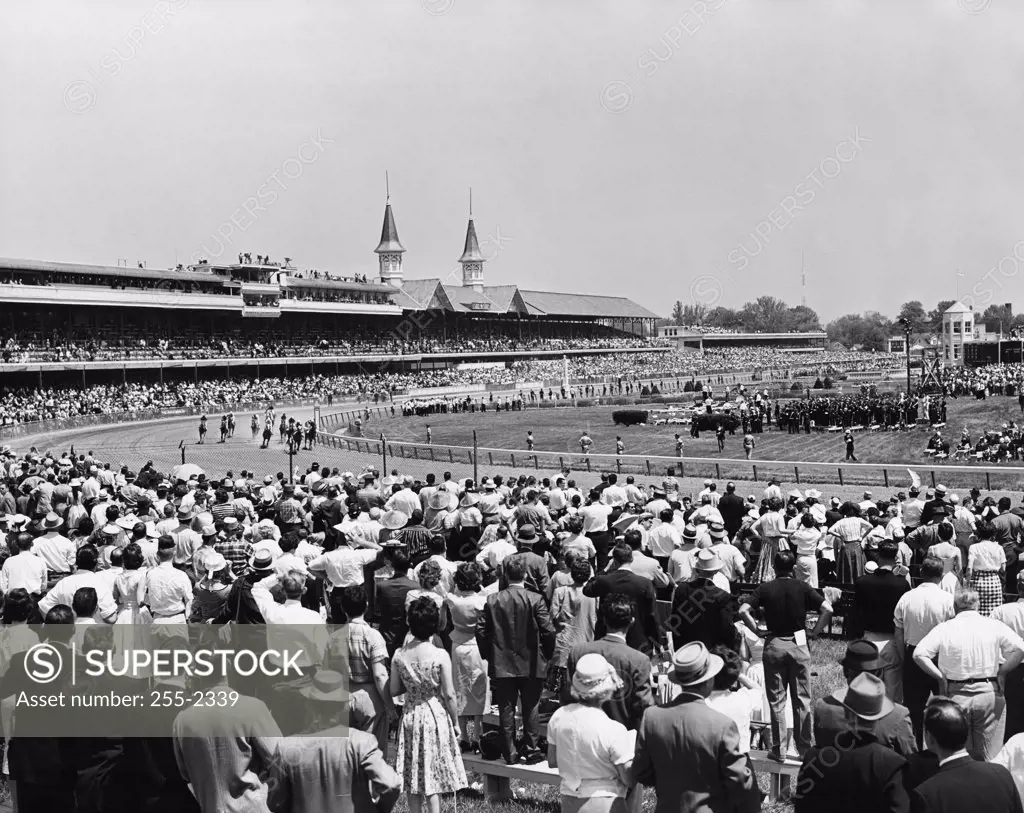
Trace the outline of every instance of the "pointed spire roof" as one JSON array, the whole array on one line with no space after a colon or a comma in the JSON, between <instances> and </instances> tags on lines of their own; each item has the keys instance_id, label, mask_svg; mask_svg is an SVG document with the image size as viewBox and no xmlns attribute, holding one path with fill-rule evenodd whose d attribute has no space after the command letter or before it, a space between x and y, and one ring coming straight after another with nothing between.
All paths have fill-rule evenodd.
<instances>
[{"instance_id":1,"label":"pointed spire roof","mask_svg":"<svg viewBox=\"0 0 1024 813\"><path fill-rule=\"evenodd\" d=\"M386 205L380 242L374 253L404 253L405 249L400 243L390 203Z\"/></svg>"},{"instance_id":2,"label":"pointed spire roof","mask_svg":"<svg viewBox=\"0 0 1024 813\"><path fill-rule=\"evenodd\" d=\"M468 222L464 250L462 255L459 260L460 263L469 262L484 262L486 259L482 253L479 246L473 219L471 217Z\"/></svg>"}]
</instances>

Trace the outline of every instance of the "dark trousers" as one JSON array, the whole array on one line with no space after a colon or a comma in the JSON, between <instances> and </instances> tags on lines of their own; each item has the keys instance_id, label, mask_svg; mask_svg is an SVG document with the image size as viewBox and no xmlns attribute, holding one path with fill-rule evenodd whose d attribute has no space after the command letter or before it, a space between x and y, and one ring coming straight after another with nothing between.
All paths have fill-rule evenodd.
<instances>
[{"instance_id":1,"label":"dark trousers","mask_svg":"<svg viewBox=\"0 0 1024 813\"><path fill-rule=\"evenodd\" d=\"M812 741L811 699L810 690L810 654L807 646L798 646L792 636L778 637L769 635L765 643L763 658L766 692L770 706L773 749L777 755L785 755L788 751L791 732L796 742L797 751L802 756L810 748ZM793 733L787 729L784 713L787 699L792 703L794 722Z\"/></svg>"},{"instance_id":2,"label":"dark trousers","mask_svg":"<svg viewBox=\"0 0 1024 813\"><path fill-rule=\"evenodd\" d=\"M1020 665L1014 670L1006 675L1005 682L1004 696L1006 704L1006 716L1004 741L1008 741L1013 736L1020 733L1024 733L1024 665Z\"/></svg>"},{"instance_id":3,"label":"dark trousers","mask_svg":"<svg viewBox=\"0 0 1024 813\"><path fill-rule=\"evenodd\" d=\"M535 752L539 746L538 718L537 711L544 684L544 678L522 677L507 677L505 678L493 678L491 682L492 693L499 709L500 742L504 759L510 764L516 761L517 755L515 744L515 716L517 703L522 706L523 735L523 752Z\"/></svg>"},{"instance_id":4,"label":"dark trousers","mask_svg":"<svg viewBox=\"0 0 1024 813\"><path fill-rule=\"evenodd\" d=\"M596 551L596 568L598 573L602 573L608 564L610 557L610 552L612 545L612 537L610 531L604 531L600 532L593 532L587 535L594 546Z\"/></svg>"},{"instance_id":5,"label":"dark trousers","mask_svg":"<svg viewBox=\"0 0 1024 813\"><path fill-rule=\"evenodd\" d=\"M16 809L21 813L73 813L76 808L74 787L56 782L51 784L33 783L18 781L15 784Z\"/></svg>"},{"instance_id":6,"label":"dark trousers","mask_svg":"<svg viewBox=\"0 0 1024 813\"><path fill-rule=\"evenodd\" d=\"M915 649L914 645L907 645L903 661L903 701L908 709L915 737L919 748L923 748L923 716L926 705L932 692L937 691L937 687L933 679L924 672L914 661L913 654Z\"/></svg>"}]
</instances>

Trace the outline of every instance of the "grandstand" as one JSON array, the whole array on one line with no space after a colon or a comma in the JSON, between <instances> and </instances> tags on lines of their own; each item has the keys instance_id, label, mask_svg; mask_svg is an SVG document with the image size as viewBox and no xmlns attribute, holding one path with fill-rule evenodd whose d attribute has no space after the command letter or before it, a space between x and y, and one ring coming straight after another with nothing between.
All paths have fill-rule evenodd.
<instances>
[{"instance_id":1,"label":"grandstand","mask_svg":"<svg viewBox=\"0 0 1024 813\"><path fill-rule=\"evenodd\" d=\"M209 262L168 270L0 259L0 370L6 372L84 369L108 362L131 363L133 368L160 367L163 360L237 358L252 360L297 357L334 365L392 357L411 363L444 367L459 361L495 359L510 360L546 351L566 355L602 349L651 348L657 316L627 298L531 291L512 285L484 285L485 258L470 217L461 258L461 286L440 278L405 280L402 265L405 249L400 242L390 202L385 209L376 276L341 277L317 271L299 271L287 257L282 264L260 255L239 254L237 263Z\"/></svg>"},{"instance_id":2,"label":"grandstand","mask_svg":"<svg viewBox=\"0 0 1024 813\"><path fill-rule=\"evenodd\" d=\"M718 350L749 347L769 348L791 353L805 353L820 352L827 347L827 334L823 331L764 333L734 332L714 332L674 325L663 325L658 328L658 336L676 347L679 351L695 351Z\"/></svg>"}]
</instances>

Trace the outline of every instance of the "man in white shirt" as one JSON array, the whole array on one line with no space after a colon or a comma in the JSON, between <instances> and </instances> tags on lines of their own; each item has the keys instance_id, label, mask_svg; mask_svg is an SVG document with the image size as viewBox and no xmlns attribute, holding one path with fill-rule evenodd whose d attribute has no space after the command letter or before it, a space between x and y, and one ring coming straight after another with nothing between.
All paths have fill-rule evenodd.
<instances>
[{"instance_id":1,"label":"man in white shirt","mask_svg":"<svg viewBox=\"0 0 1024 813\"><path fill-rule=\"evenodd\" d=\"M56 513L49 513L45 518L43 524L44 534L36 539L31 548L32 552L43 561L47 569L50 586L62 577L71 573L74 568L76 552L76 546L72 541L59 532L64 522Z\"/></svg>"},{"instance_id":2,"label":"man in white shirt","mask_svg":"<svg viewBox=\"0 0 1024 813\"><path fill-rule=\"evenodd\" d=\"M950 697L962 707L970 722L967 750L976 760L987 760L995 756L1002 744L1004 701L996 680L1013 671L1024 659L1024 640L1001 622L978 614L979 596L976 590L963 589L954 596L955 617L938 625L927 634L914 651L914 660L923 671L938 682L938 694Z\"/></svg>"},{"instance_id":3,"label":"man in white shirt","mask_svg":"<svg viewBox=\"0 0 1024 813\"><path fill-rule=\"evenodd\" d=\"M413 478L407 474L402 481L403 487L389 498L385 504L385 510L398 510L410 517L415 510L422 510L420 500L417 494L412 491Z\"/></svg>"},{"instance_id":4,"label":"man in white shirt","mask_svg":"<svg viewBox=\"0 0 1024 813\"><path fill-rule=\"evenodd\" d=\"M914 530L920 525L925 502L919 498L920 490L916 487L912 487L909 491L909 499L903 503L901 511L904 527L907 534L911 533Z\"/></svg>"},{"instance_id":5,"label":"man in white shirt","mask_svg":"<svg viewBox=\"0 0 1024 813\"><path fill-rule=\"evenodd\" d=\"M597 552L597 568L599 572L605 568L609 560L612 541L610 537L608 521L612 508L600 501L600 494L596 491L591 491L587 505L580 508L579 515L583 518L584 524L583 532L593 543Z\"/></svg>"},{"instance_id":6,"label":"man in white shirt","mask_svg":"<svg viewBox=\"0 0 1024 813\"><path fill-rule=\"evenodd\" d=\"M716 483L709 479L704 480L704 488L697 494L697 500L703 502L704 498L708 497L709 501L712 506L717 506L721 496L717 489Z\"/></svg>"},{"instance_id":7,"label":"man in white shirt","mask_svg":"<svg viewBox=\"0 0 1024 813\"><path fill-rule=\"evenodd\" d=\"M95 616L98 621L113 623L117 614L117 606L108 585L95 571L99 554L93 546L86 546L78 551L76 558L76 572L61 579L52 587L39 603L40 614L44 617L54 607L60 604L72 607L75 592L82 587L92 587L96 591L98 604Z\"/></svg>"},{"instance_id":8,"label":"man in white shirt","mask_svg":"<svg viewBox=\"0 0 1024 813\"><path fill-rule=\"evenodd\" d=\"M32 552L32 537L24 532L9 540L8 545L11 555L4 563L0 573L0 593L6 595L15 589L24 589L31 595L40 596L46 588L48 582L47 567L43 559Z\"/></svg>"},{"instance_id":9,"label":"man in white shirt","mask_svg":"<svg viewBox=\"0 0 1024 813\"><path fill-rule=\"evenodd\" d=\"M724 520L720 511L719 511L710 494L704 494L700 499L701 504L693 513L689 520L696 525L715 523L724 524Z\"/></svg>"},{"instance_id":10,"label":"man in white shirt","mask_svg":"<svg viewBox=\"0 0 1024 813\"><path fill-rule=\"evenodd\" d=\"M873 499L871 491L865 491L863 494L863 499L858 505L862 513L871 508L878 507Z\"/></svg>"},{"instance_id":11,"label":"man in white shirt","mask_svg":"<svg viewBox=\"0 0 1024 813\"><path fill-rule=\"evenodd\" d=\"M1007 740L1019 734L1024 734L1024 663L1007 676L1005 683L1006 717L1005 736ZM1016 589L1018 598L1017 602L1001 605L993 610L990 617L1003 623L1024 640L1024 571L1018 574Z\"/></svg>"},{"instance_id":12,"label":"man in white shirt","mask_svg":"<svg viewBox=\"0 0 1024 813\"><path fill-rule=\"evenodd\" d=\"M923 714L930 694L937 688L934 683L920 668L914 660L914 651L923 638L940 624L954 617L953 595L939 587L944 568L943 563L934 557L927 557L921 565L920 576L923 582L899 598L894 613L895 634L893 645L903 651L903 679L904 703L909 711L915 737L920 748L923 743Z\"/></svg>"},{"instance_id":13,"label":"man in white shirt","mask_svg":"<svg viewBox=\"0 0 1024 813\"><path fill-rule=\"evenodd\" d=\"M665 508L658 516L658 523L652 526L647 535L648 545L652 555L667 572L669 566L669 561L674 551L683 545L680 533L673 525L674 513L671 508Z\"/></svg>"},{"instance_id":14,"label":"man in white shirt","mask_svg":"<svg viewBox=\"0 0 1024 813\"><path fill-rule=\"evenodd\" d=\"M376 560L382 548L377 542L366 538L358 538L353 535L348 537L348 544L341 544L335 550L324 553L309 563L308 568L311 573L325 573L329 590L364 583L364 567Z\"/></svg>"},{"instance_id":15,"label":"man in white shirt","mask_svg":"<svg viewBox=\"0 0 1024 813\"><path fill-rule=\"evenodd\" d=\"M165 538L158 543L158 553L159 565L147 571L141 586L142 602L148 606L153 617L153 625L184 624L190 612L193 596L192 584L187 575L181 570L176 568L173 561L176 551L175 542Z\"/></svg>"},{"instance_id":16,"label":"man in white shirt","mask_svg":"<svg viewBox=\"0 0 1024 813\"><path fill-rule=\"evenodd\" d=\"M625 489L617 484L617 475L611 472L608 476L608 486L601 492L601 502L612 508L620 508L626 504L627 500Z\"/></svg>"},{"instance_id":17,"label":"man in white shirt","mask_svg":"<svg viewBox=\"0 0 1024 813\"><path fill-rule=\"evenodd\" d=\"M961 504L959 496L953 493L949 498L952 510L950 521L953 526L955 534L955 543L961 552L962 565L966 567L968 551L971 543L971 537L977 527L977 521L973 512Z\"/></svg>"},{"instance_id":18,"label":"man in white shirt","mask_svg":"<svg viewBox=\"0 0 1024 813\"><path fill-rule=\"evenodd\" d=\"M627 501L636 505L641 506L646 502L647 497L643 489L635 484L634 476L627 476L625 489Z\"/></svg>"},{"instance_id":19,"label":"man in white shirt","mask_svg":"<svg viewBox=\"0 0 1024 813\"><path fill-rule=\"evenodd\" d=\"M722 573L730 583L740 581L745 574L746 564L746 559L741 551L734 545L729 542L724 523L714 522L708 525L708 533L712 543L709 549L722 560L723 566Z\"/></svg>"}]
</instances>

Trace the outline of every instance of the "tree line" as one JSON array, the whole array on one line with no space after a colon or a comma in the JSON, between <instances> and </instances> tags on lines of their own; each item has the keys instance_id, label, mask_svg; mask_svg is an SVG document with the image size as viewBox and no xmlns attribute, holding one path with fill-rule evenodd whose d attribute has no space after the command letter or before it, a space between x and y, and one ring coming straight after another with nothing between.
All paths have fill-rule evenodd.
<instances>
[{"instance_id":1,"label":"tree line","mask_svg":"<svg viewBox=\"0 0 1024 813\"><path fill-rule=\"evenodd\" d=\"M670 318L662 324L755 332L802 332L823 330L816 311L804 305L791 306L782 300L769 296L761 296L739 308L713 307L676 301ZM888 338L904 335L903 320L910 324L913 336L918 337L941 332L942 316L955 300L939 300L933 309L927 311L921 301L913 300L902 304L895 319L876 311L842 315L824 326L830 344L838 344L849 349L886 350ZM1007 337L1024 334L1024 314L1014 314L1011 304L989 306L977 320L990 332L1001 332Z\"/></svg>"}]
</instances>

